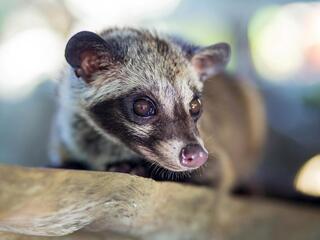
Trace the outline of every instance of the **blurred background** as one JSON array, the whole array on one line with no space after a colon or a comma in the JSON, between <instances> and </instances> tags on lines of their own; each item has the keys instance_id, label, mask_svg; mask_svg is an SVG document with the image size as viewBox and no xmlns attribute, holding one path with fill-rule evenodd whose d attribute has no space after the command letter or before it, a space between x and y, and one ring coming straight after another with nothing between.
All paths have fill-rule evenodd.
<instances>
[{"instance_id":1,"label":"blurred background","mask_svg":"<svg viewBox=\"0 0 320 240\"><path fill-rule=\"evenodd\" d=\"M193 42L204 45L224 41L232 45L232 60L228 70L252 81L260 88L265 99L269 125L268 141L265 153L257 174L260 183L264 186L264 190L276 196L297 197L297 187L309 194L316 196L320 195L320 149L320 2L308 1L301 2L281 0L248 0L238 1L226 0L222 1L214 0L193 1L189 0L164 0L160 1L140 0L126 0L109 1L93 0L87 1L73 0L0 0L0 163L15 164L30 166L44 166L48 163L47 144L51 121L55 106L55 84L64 65L64 47L68 38L74 33L81 30L98 31L109 26L142 26L165 32L178 34Z\"/></svg>"}]
</instances>

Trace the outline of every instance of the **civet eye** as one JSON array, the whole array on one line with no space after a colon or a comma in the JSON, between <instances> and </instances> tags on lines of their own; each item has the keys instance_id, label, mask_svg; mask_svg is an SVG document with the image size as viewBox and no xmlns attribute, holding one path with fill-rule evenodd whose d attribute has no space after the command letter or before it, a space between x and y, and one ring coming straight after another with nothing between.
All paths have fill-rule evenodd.
<instances>
[{"instance_id":1,"label":"civet eye","mask_svg":"<svg viewBox=\"0 0 320 240\"><path fill-rule=\"evenodd\" d=\"M193 99L190 103L190 111L189 109L191 116L196 117L198 117L201 112L202 105L201 102L200 98L197 97Z\"/></svg>"},{"instance_id":2,"label":"civet eye","mask_svg":"<svg viewBox=\"0 0 320 240\"><path fill-rule=\"evenodd\" d=\"M133 110L135 114L141 117L148 117L152 116L156 114L156 110L154 102L150 99L146 97L144 98L140 98L135 100L133 104Z\"/></svg>"}]
</instances>

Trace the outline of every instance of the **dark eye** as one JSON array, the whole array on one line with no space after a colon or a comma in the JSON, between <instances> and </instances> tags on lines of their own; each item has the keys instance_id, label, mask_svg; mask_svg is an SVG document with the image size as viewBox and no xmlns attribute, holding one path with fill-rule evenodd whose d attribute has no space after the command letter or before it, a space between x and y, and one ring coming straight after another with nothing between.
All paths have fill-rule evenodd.
<instances>
[{"instance_id":1,"label":"dark eye","mask_svg":"<svg viewBox=\"0 0 320 240\"><path fill-rule=\"evenodd\" d=\"M151 99L147 98L138 98L140 99L136 99L133 104L133 110L135 114L141 117L149 117L155 115L156 111L155 105Z\"/></svg>"},{"instance_id":2,"label":"dark eye","mask_svg":"<svg viewBox=\"0 0 320 240\"><path fill-rule=\"evenodd\" d=\"M199 116L201 112L202 106L200 98L197 97L193 99L190 103L190 112L191 116L196 117L198 117Z\"/></svg>"}]
</instances>

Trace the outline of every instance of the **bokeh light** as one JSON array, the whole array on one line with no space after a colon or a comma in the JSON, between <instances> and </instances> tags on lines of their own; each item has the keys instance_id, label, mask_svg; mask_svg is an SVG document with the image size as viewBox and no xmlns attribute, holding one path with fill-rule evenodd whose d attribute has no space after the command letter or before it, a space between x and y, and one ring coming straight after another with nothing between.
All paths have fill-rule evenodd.
<instances>
[{"instance_id":1,"label":"bokeh light","mask_svg":"<svg viewBox=\"0 0 320 240\"><path fill-rule=\"evenodd\" d=\"M171 13L179 4L180 0L167 0L157 1L139 0L131 1L129 0L105 1L94 0L86 1L73 0L65 0L68 7L78 19L78 25L84 26L90 29L100 30L109 26L118 25L116 26L127 25L136 25L143 19L160 17Z\"/></svg>"},{"instance_id":2,"label":"bokeh light","mask_svg":"<svg viewBox=\"0 0 320 240\"><path fill-rule=\"evenodd\" d=\"M10 97L12 98L24 95L31 91L39 82L42 78L51 78L58 70L63 60L61 53L63 50L63 40L59 38L57 34L47 29L36 28L34 29L30 29L20 32L9 38L0 45L0 70L2 79L0 82L0 97Z\"/></svg>"},{"instance_id":3,"label":"bokeh light","mask_svg":"<svg viewBox=\"0 0 320 240\"><path fill-rule=\"evenodd\" d=\"M287 81L292 79L296 74L308 70L319 71L320 61L320 4L315 3L311 4L301 3L296 3L283 6L270 6L262 9L255 14L249 26L249 39L251 47L253 62L258 73L266 79L276 81ZM308 78L303 81L307 82Z\"/></svg>"},{"instance_id":4,"label":"bokeh light","mask_svg":"<svg viewBox=\"0 0 320 240\"><path fill-rule=\"evenodd\" d=\"M295 188L302 193L314 196L320 196L320 155L316 155L316 156L312 158L304 164L297 174L295 181Z\"/></svg>"},{"instance_id":5,"label":"bokeh light","mask_svg":"<svg viewBox=\"0 0 320 240\"><path fill-rule=\"evenodd\" d=\"M297 72L303 63L303 57L301 47L302 36L298 25L295 20L294 16L283 10L282 8L274 6L260 11L256 14L251 23L249 29L249 36L251 44L253 61L258 72L267 79L285 79Z\"/></svg>"}]
</instances>

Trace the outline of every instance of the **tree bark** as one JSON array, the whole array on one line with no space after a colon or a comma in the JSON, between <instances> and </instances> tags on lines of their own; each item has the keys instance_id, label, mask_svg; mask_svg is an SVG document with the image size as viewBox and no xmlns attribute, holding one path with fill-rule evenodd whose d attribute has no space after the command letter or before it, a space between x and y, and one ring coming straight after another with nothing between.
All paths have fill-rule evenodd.
<instances>
[{"instance_id":1,"label":"tree bark","mask_svg":"<svg viewBox=\"0 0 320 240\"><path fill-rule=\"evenodd\" d=\"M315 208L289 205L285 203L273 202L260 199L249 199L232 197L224 198L220 203L218 194L213 190L201 187L196 187L166 182L157 182L153 180L119 173L42 169L7 166L0 166L0 232L0 239L9 240L59 240L89 239L98 240L115 239L243 239L247 240L254 239L320 239L320 210Z\"/></svg>"}]
</instances>

